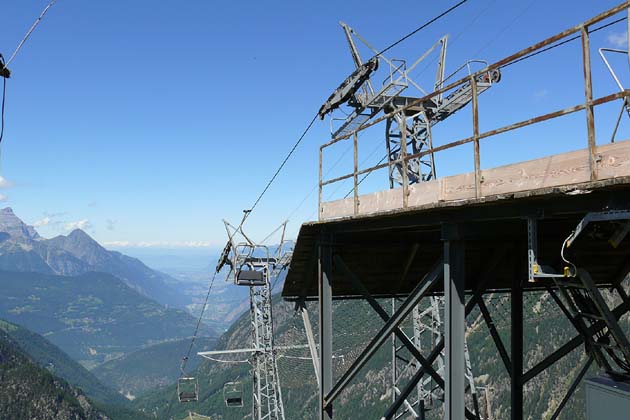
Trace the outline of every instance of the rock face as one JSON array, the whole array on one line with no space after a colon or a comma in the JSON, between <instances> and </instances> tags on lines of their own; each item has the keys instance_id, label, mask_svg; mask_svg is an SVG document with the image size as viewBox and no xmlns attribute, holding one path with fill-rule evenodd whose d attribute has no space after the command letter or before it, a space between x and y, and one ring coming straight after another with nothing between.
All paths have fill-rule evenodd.
<instances>
[{"instance_id":1,"label":"rock face","mask_svg":"<svg viewBox=\"0 0 630 420\"><path fill-rule=\"evenodd\" d=\"M15 215L11 208L0 209L0 270L23 272L32 272L70 276L80 275L89 272L103 272L111 274L119 278L133 289L165 305L184 308L189 300L168 284L177 282L166 274L151 269L138 260L113 251L108 251L81 229L76 229L66 236L61 235L51 239L45 239L39 236L33 227L27 225Z\"/></svg>"},{"instance_id":2,"label":"rock face","mask_svg":"<svg viewBox=\"0 0 630 420\"><path fill-rule=\"evenodd\" d=\"M41 239L40 237L32 226L28 226L20 219L16 216L11 208L9 207L0 210L0 231L9 235L12 240L23 243L28 244L33 241Z\"/></svg>"},{"instance_id":3,"label":"rock face","mask_svg":"<svg viewBox=\"0 0 630 420\"><path fill-rule=\"evenodd\" d=\"M109 420L107 416L99 412L83 394L80 390L74 389L63 380L56 377L46 370L39 367L29 359L4 331L0 331L0 384L0 419L78 420Z\"/></svg>"}]
</instances>

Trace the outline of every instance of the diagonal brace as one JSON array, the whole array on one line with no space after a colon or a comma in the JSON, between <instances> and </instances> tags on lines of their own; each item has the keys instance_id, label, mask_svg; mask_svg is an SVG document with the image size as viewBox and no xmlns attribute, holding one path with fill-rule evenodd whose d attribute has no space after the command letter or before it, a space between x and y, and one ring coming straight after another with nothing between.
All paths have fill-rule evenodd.
<instances>
[{"instance_id":1,"label":"diagonal brace","mask_svg":"<svg viewBox=\"0 0 630 420\"><path fill-rule=\"evenodd\" d=\"M494 341L503 363L506 369L509 376L511 377L511 361L505 346L501 338L486 306L482 296L476 295L474 297L480 310L491 336Z\"/></svg>"},{"instance_id":2,"label":"diagonal brace","mask_svg":"<svg viewBox=\"0 0 630 420\"><path fill-rule=\"evenodd\" d=\"M369 292L356 275L352 272L339 255L335 255L334 260L335 264L343 270L350 279L354 286L365 298L372 307L378 314L384 322L388 322L390 318L389 315ZM418 360L427 373L434 379L440 388L444 389L444 380L432 367L405 333L396 327L393 332L414 357Z\"/></svg>"},{"instance_id":3,"label":"diagonal brace","mask_svg":"<svg viewBox=\"0 0 630 420\"><path fill-rule=\"evenodd\" d=\"M443 261L441 258L433 267L429 273L423 278L411 293L408 298L379 331L355 361L342 376L325 398L325 405L330 406L335 399L339 396L341 392L358 373L364 367L367 362L389 338L394 331L411 312L418 303L437 283L442 278L443 272Z\"/></svg>"},{"instance_id":4,"label":"diagonal brace","mask_svg":"<svg viewBox=\"0 0 630 420\"><path fill-rule=\"evenodd\" d=\"M584 342L584 336L581 334L572 339L529 370L523 376L523 383L525 383L532 379L540 373L578 347ZM611 313L618 319L630 310L630 306L624 302L617 306ZM599 321L587 329L587 333L592 335L601 330L606 326L604 321Z\"/></svg>"}]
</instances>

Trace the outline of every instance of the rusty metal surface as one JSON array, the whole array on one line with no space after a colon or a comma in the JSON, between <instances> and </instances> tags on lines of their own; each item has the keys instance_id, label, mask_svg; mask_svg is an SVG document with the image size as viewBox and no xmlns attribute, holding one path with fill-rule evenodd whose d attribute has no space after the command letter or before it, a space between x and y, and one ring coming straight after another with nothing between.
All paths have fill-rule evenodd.
<instances>
[{"instance_id":1,"label":"rusty metal surface","mask_svg":"<svg viewBox=\"0 0 630 420\"><path fill-rule=\"evenodd\" d=\"M355 210L359 204L358 177L394 165L399 165L404 168L411 160L419 158L469 143L474 143L475 184L478 198L480 197L480 140L584 110L586 111L587 146L590 152L589 161L591 180L597 180L595 121L594 110L596 106L617 100L627 101L630 96L630 91L626 90L599 98L593 99L589 34L589 27L627 9L630 9L630 3L623 3L590 19L485 67L485 68L438 89L416 100L412 100L390 112L367 122L352 133L337 136L320 147L320 172L319 185L320 193L319 206L321 215L323 187L354 177L354 190ZM482 133L479 132L479 110L477 82L478 78L536 52L576 33L581 34L585 102L571 107L534 117ZM403 150L398 158L366 168L360 169L356 163L352 173L325 180L322 175L323 151L327 148L385 120L395 118L398 113L403 119L408 109L415 108L424 110L424 104L434 98L467 83L471 83L473 92L472 107L473 136L468 137L439 146L433 147L414 154L408 154ZM354 140L355 155L358 154L358 140ZM407 208L407 195L405 191L403 208ZM408 188L408 183L403 179L403 189ZM405 179L405 171L402 171Z\"/></svg>"}]
</instances>

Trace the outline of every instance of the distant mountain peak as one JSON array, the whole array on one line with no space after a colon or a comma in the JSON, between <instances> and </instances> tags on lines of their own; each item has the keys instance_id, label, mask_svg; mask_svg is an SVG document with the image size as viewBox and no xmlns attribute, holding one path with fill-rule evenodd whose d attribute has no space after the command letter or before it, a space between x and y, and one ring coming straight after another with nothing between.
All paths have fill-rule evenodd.
<instances>
[{"instance_id":1,"label":"distant mountain peak","mask_svg":"<svg viewBox=\"0 0 630 420\"><path fill-rule=\"evenodd\" d=\"M7 233L14 242L29 242L41 239L40 237L33 227L27 225L18 217L15 214L11 207L0 209L0 232Z\"/></svg>"},{"instance_id":2,"label":"distant mountain peak","mask_svg":"<svg viewBox=\"0 0 630 420\"><path fill-rule=\"evenodd\" d=\"M89 241L98 244L91 236L81 229L77 228L70 232L67 236L69 238L74 240Z\"/></svg>"},{"instance_id":3,"label":"distant mountain peak","mask_svg":"<svg viewBox=\"0 0 630 420\"><path fill-rule=\"evenodd\" d=\"M80 229L75 229L66 236L59 236L51 240L60 248L81 259L93 264L99 261L107 260L109 257L108 251L104 248L86 232Z\"/></svg>"},{"instance_id":4,"label":"distant mountain peak","mask_svg":"<svg viewBox=\"0 0 630 420\"><path fill-rule=\"evenodd\" d=\"M0 217L3 216L15 216L15 214L12 208L10 207L5 207L7 208L0 209Z\"/></svg>"},{"instance_id":5,"label":"distant mountain peak","mask_svg":"<svg viewBox=\"0 0 630 420\"><path fill-rule=\"evenodd\" d=\"M12 209L8 207L0 210L0 269L9 271L51 273L62 275L75 275L93 271L111 273L136 290L166 305L184 307L189 300L170 285L174 280L167 275L151 269L138 260L116 252L108 251L82 229L76 229L66 235L59 235L50 239L41 238L32 226L27 225L15 215Z\"/></svg>"}]
</instances>

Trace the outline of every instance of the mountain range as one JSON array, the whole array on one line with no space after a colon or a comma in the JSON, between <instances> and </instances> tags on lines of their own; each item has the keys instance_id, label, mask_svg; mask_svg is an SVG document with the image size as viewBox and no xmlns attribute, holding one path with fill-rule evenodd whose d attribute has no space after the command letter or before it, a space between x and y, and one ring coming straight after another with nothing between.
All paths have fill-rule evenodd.
<instances>
[{"instance_id":1,"label":"mountain range","mask_svg":"<svg viewBox=\"0 0 630 420\"><path fill-rule=\"evenodd\" d=\"M60 235L50 239L41 238L33 226L28 226L9 208L0 209L0 270L26 272L33 272L66 276L74 276L92 272L102 272L112 274L136 291L164 305L185 308L190 300L173 286L178 280L148 267L139 260L125 255L119 252L107 250L81 229L74 230L67 235Z\"/></svg>"}]
</instances>

